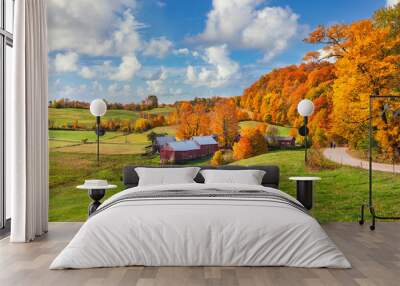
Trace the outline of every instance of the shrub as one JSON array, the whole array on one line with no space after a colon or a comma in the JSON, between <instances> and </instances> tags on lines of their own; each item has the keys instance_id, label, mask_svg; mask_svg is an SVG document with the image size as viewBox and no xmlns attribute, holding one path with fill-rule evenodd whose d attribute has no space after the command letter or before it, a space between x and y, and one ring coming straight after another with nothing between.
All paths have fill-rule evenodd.
<instances>
[{"instance_id":1,"label":"shrub","mask_svg":"<svg viewBox=\"0 0 400 286\"><path fill-rule=\"evenodd\" d=\"M138 132L143 132L148 130L151 129L151 124L149 120L148 119L140 118L136 120L135 125L135 131Z\"/></svg>"},{"instance_id":2,"label":"shrub","mask_svg":"<svg viewBox=\"0 0 400 286\"><path fill-rule=\"evenodd\" d=\"M241 137L239 142L235 143L233 147L233 156L235 160L239 160L243 159L262 154L267 152L267 144L265 138L263 134L263 126L256 128L244 128L241 133Z\"/></svg>"},{"instance_id":3,"label":"shrub","mask_svg":"<svg viewBox=\"0 0 400 286\"><path fill-rule=\"evenodd\" d=\"M338 168L337 164L331 161L330 161L323 156L321 149L313 148L312 148L308 150L307 159L307 167L313 170L332 170Z\"/></svg>"},{"instance_id":4,"label":"shrub","mask_svg":"<svg viewBox=\"0 0 400 286\"><path fill-rule=\"evenodd\" d=\"M232 150L225 150L223 153L223 162L224 164L228 164L234 161L233 154Z\"/></svg>"},{"instance_id":5,"label":"shrub","mask_svg":"<svg viewBox=\"0 0 400 286\"><path fill-rule=\"evenodd\" d=\"M215 152L210 162L212 166L218 166L223 164L223 154L221 150L219 150Z\"/></svg>"}]
</instances>

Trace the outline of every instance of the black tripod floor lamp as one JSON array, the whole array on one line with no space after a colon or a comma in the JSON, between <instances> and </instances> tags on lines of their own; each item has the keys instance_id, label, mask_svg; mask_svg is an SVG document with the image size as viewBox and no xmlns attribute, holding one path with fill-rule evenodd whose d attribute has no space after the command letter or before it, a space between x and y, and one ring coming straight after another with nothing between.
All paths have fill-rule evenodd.
<instances>
[{"instance_id":1,"label":"black tripod floor lamp","mask_svg":"<svg viewBox=\"0 0 400 286\"><path fill-rule=\"evenodd\" d=\"M100 121L100 117L104 115L106 115L105 114L107 110L107 106L105 102L101 99L96 99L91 102L90 107L90 111L92 115L96 117L96 128L95 132L97 136L97 166L101 165L100 164L99 155L100 157L99 138L99 137L104 135L105 131L101 129Z\"/></svg>"},{"instance_id":2,"label":"black tripod floor lamp","mask_svg":"<svg viewBox=\"0 0 400 286\"><path fill-rule=\"evenodd\" d=\"M378 99L400 99L400 96L391 95L385 96L371 95L369 99L369 142L368 147L369 169L368 167L369 175L369 189L368 204L362 204L361 209L361 217L359 221L359 224L363 225L365 221L364 218L364 212L366 207L369 211L372 217L372 223L370 226L370 230L375 230L376 219L385 220L396 220L400 219L400 217L392 216L382 216L377 214L373 204L373 182L372 173L373 169L372 160L373 131L372 119L373 115L372 116L373 106L373 100ZM399 116L399 111L394 112L394 116Z\"/></svg>"}]
</instances>

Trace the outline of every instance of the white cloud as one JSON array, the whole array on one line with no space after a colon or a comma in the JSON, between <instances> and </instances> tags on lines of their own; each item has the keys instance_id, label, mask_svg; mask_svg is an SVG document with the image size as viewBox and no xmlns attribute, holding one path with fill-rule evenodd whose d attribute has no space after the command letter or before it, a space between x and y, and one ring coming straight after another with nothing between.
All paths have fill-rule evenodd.
<instances>
[{"instance_id":1,"label":"white cloud","mask_svg":"<svg viewBox=\"0 0 400 286\"><path fill-rule=\"evenodd\" d=\"M92 69L86 66L84 66L84 68L83 66L79 72L79 75L84 78L87 79L91 79L95 77L96 75L95 71Z\"/></svg>"},{"instance_id":2,"label":"white cloud","mask_svg":"<svg viewBox=\"0 0 400 286\"><path fill-rule=\"evenodd\" d=\"M126 85L121 85L117 83L112 83L114 84L110 84L107 89L109 95L112 96L127 96L131 95L131 89L130 85L124 84Z\"/></svg>"},{"instance_id":3,"label":"white cloud","mask_svg":"<svg viewBox=\"0 0 400 286\"><path fill-rule=\"evenodd\" d=\"M200 86L219 87L225 85L236 76L240 68L238 63L229 58L229 52L226 45L221 45L219 46L214 46L210 47L205 50L204 60L208 63L207 67L201 67L198 72L193 66L188 66L186 72L186 78L188 83Z\"/></svg>"},{"instance_id":4,"label":"white cloud","mask_svg":"<svg viewBox=\"0 0 400 286\"><path fill-rule=\"evenodd\" d=\"M137 30L143 27L143 24L139 23L135 18L132 13L130 9L124 11L122 19L118 19L117 30L114 31L113 36L114 41L113 42L115 46L115 52L120 55L127 55L131 54L140 49L142 44L141 41L140 36Z\"/></svg>"},{"instance_id":5,"label":"white cloud","mask_svg":"<svg viewBox=\"0 0 400 286\"><path fill-rule=\"evenodd\" d=\"M57 55L55 59L55 67L56 71L74 71L83 78L90 79L98 75L103 78L109 78L117 80L130 80L136 73L140 69L141 65L136 56L137 52L143 49L143 43L140 36L139 30L145 26L142 23L138 22L133 13L136 4L136 0L81 0L77 1L63 0L48 0L48 13L49 51L62 51L66 50L70 51L68 58ZM77 65L79 55L87 55L92 57L101 56L110 56L121 59L121 64L116 68L111 66L111 61L108 65L98 66L87 66L80 69Z\"/></svg>"},{"instance_id":6,"label":"white cloud","mask_svg":"<svg viewBox=\"0 0 400 286\"><path fill-rule=\"evenodd\" d=\"M163 68L165 67L161 67L161 69L156 72L152 75L146 80L147 88L148 93L156 94L160 94L165 92L164 82L167 78L167 71Z\"/></svg>"},{"instance_id":7,"label":"white cloud","mask_svg":"<svg viewBox=\"0 0 400 286\"><path fill-rule=\"evenodd\" d=\"M174 50L173 54L174 53L176 55L189 55L190 53L189 49L185 48L182 48Z\"/></svg>"},{"instance_id":8,"label":"white cloud","mask_svg":"<svg viewBox=\"0 0 400 286\"><path fill-rule=\"evenodd\" d=\"M337 59L336 58L336 57L331 56L333 53L333 51L324 49L319 49L318 51L320 55L319 58L321 60L327 61L331 63L335 63Z\"/></svg>"},{"instance_id":9,"label":"white cloud","mask_svg":"<svg viewBox=\"0 0 400 286\"><path fill-rule=\"evenodd\" d=\"M73 72L78 70L78 64L79 56L77 53L73 52L69 52L64 54L60 53L56 54L54 61L54 65L55 71L60 72Z\"/></svg>"},{"instance_id":10,"label":"white cloud","mask_svg":"<svg viewBox=\"0 0 400 286\"><path fill-rule=\"evenodd\" d=\"M386 6L389 7L393 6L399 3L400 3L400 0L386 0Z\"/></svg>"},{"instance_id":11,"label":"white cloud","mask_svg":"<svg viewBox=\"0 0 400 286\"><path fill-rule=\"evenodd\" d=\"M181 89L183 88L176 88L170 87L172 88L168 88L170 89L168 90L171 95L181 95L185 92Z\"/></svg>"},{"instance_id":12,"label":"white cloud","mask_svg":"<svg viewBox=\"0 0 400 286\"><path fill-rule=\"evenodd\" d=\"M96 81L95 80L92 84L92 90L96 93L103 92L104 89L102 84L100 82Z\"/></svg>"},{"instance_id":13,"label":"white cloud","mask_svg":"<svg viewBox=\"0 0 400 286\"><path fill-rule=\"evenodd\" d=\"M59 89L57 93L58 98L65 98L76 99L80 99L84 98L87 94L87 92L88 90L86 85L82 84L83 85L68 85L60 87L60 91Z\"/></svg>"},{"instance_id":14,"label":"white cloud","mask_svg":"<svg viewBox=\"0 0 400 286\"><path fill-rule=\"evenodd\" d=\"M154 56L158 58L164 58L169 51L173 46L173 43L170 41L165 37L161 37L157 38L153 38L149 41L144 49L143 54L147 56Z\"/></svg>"},{"instance_id":15,"label":"white cloud","mask_svg":"<svg viewBox=\"0 0 400 286\"><path fill-rule=\"evenodd\" d=\"M235 62L229 58L229 53L226 46L222 45L223 46L211 47L207 48L206 51L206 57L208 62L216 67L218 76L224 79L229 77L238 71L239 67L239 65Z\"/></svg>"},{"instance_id":16,"label":"white cloud","mask_svg":"<svg viewBox=\"0 0 400 286\"><path fill-rule=\"evenodd\" d=\"M147 86L147 90L149 94L154 94L159 95L165 92L165 88L162 81L149 81L151 82L146 82Z\"/></svg>"},{"instance_id":17,"label":"white cloud","mask_svg":"<svg viewBox=\"0 0 400 286\"><path fill-rule=\"evenodd\" d=\"M140 63L135 56L124 56L121 63L115 72L110 75L109 79L111 80L124 81L131 80L136 73L141 69L141 65Z\"/></svg>"},{"instance_id":18,"label":"white cloud","mask_svg":"<svg viewBox=\"0 0 400 286\"><path fill-rule=\"evenodd\" d=\"M147 78L147 81L152 81L163 80L167 79L167 72L165 68L163 67L161 67L161 68L152 74Z\"/></svg>"},{"instance_id":19,"label":"white cloud","mask_svg":"<svg viewBox=\"0 0 400 286\"><path fill-rule=\"evenodd\" d=\"M114 83L110 85L109 84L108 91L110 95L115 95L115 94L119 87L118 84Z\"/></svg>"},{"instance_id":20,"label":"white cloud","mask_svg":"<svg viewBox=\"0 0 400 286\"><path fill-rule=\"evenodd\" d=\"M300 28L298 22L299 16L291 11L288 7L284 8L280 7L258 7L265 0L213 0L213 9L208 13L205 31L190 40L205 42L213 44L228 44L230 48L253 49L261 50L264 54L264 60L269 60L279 53L286 49L290 40L299 32Z\"/></svg>"},{"instance_id":21,"label":"white cloud","mask_svg":"<svg viewBox=\"0 0 400 286\"><path fill-rule=\"evenodd\" d=\"M135 0L81 0L77 1L63 0L48 0L48 15L49 47L50 51L67 49L72 50L78 53L92 55L113 55L120 47L120 43L115 43L112 38L114 32L122 29L121 22L119 27L111 24L118 22L118 15L124 11L129 11L135 7ZM129 32L133 34L138 32L134 29Z\"/></svg>"},{"instance_id":22,"label":"white cloud","mask_svg":"<svg viewBox=\"0 0 400 286\"><path fill-rule=\"evenodd\" d=\"M193 66L189 65L187 68L186 75L188 82L195 82L197 81L197 77L196 72Z\"/></svg>"}]
</instances>

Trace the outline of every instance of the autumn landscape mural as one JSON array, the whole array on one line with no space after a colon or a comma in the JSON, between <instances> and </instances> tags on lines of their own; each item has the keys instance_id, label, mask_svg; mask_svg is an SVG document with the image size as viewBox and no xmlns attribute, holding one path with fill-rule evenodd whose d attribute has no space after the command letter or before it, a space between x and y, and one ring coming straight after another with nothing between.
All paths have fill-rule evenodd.
<instances>
[{"instance_id":1,"label":"autumn landscape mural","mask_svg":"<svg viewBox=\"0 0 400 286\"><path fill-rule=\"evenodd\" d=\"M295 185L287 179L291 176L310 174L324 178L318 185L313 214L321 221L356 221L359 206L368 196L368 170L347 165L343 157L333 158L337 150L364 163L368 143L369 96L374 95L400 95L400 4L394 1L336 1L330 16L326 16L326 5L313 1L212 0L190 5L185 1L99 1L92 6L89 0L78 3L49 0L49 64L50 68L49 133L50 173L50 221L86 220L87 195L73 188L87 178L103 178L123 188L120 178L122 167L127 164L154 165L164 164L205 165L239 164L244 165L277 164L281 169L281 189L291 194L295 193ZM372 116L374 135L373 160L393 166L399 163L400 137L400 100L385 100L374 101ZM395 205L399 203L400 179L397 173L375 171L374 176L378 199L376 204L392 214L396 212ZM315 110L309 121L310 138L308 163L304 163L304 139L297 131L304 121L297 111L298 102L306 98L314 102ZM105 133L100 139L101 165L96 166L95 119L89 112L90 101L101 97L107 104L108 109L100 124ZM97 7L84 18L79 16L89 7Z\"/></svg>"}]
</instances>

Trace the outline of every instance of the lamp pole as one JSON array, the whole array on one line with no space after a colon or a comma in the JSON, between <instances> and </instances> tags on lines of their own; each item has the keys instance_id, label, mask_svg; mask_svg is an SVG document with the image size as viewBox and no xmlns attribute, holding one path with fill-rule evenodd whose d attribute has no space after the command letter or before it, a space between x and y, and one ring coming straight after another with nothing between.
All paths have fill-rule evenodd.
<instances>
[{"instance_id":1,"label":"lamp pole","mask_svg":"<svg viewBox=\"0 0 400 286\"><path fill-rule=\"evenodd\" d=\"M302 99L299 103L297 107L298 113L302 116L304 117L304 124L303 126L299 128L299 134L304 137L305 161L306 165L307 163L307 159L308 139L308 135L309 131L307 126L308 124L308 118L313 114L314 110L314 105L312 101L307 99Z\"/></svg>"},{"instance_id":2,"label":"lamp pole","mask_svg":"<svg viewBox=\"0 0 400 286\"><path fill-rule=\"evenodd\" d=\"M101 121L100 117L104 115L105 114L107 110L107 106L105 102L100 99L96 99L91 102L90 107L90 111L92 115L96 117L96 130L95 130L97 141L97 157L96 155L97 161L97 166L100 166L100 150L99 146L100 142L99 143L100 136L104 135L104 131L102 130L101 129Z\"/></svg>"},{"instance_id":3,"label":"lamp pole","mask_svg":"<svg viewBox=\"0 0 400 286\"><path fill-rule=\"evenodd\" d=\"M307 156L308 140L308 126L307 128L308 122L308 116L304 116L304 120L305 132L304 140L305 150L305 163L307 163Z\"/></svg>"},{"instance_id":4,"label":"lamp pole","mask_svg":"<svg viewBox=\"0 0 400 286\"><path fill-rule=\"evenodd\" d=\"M100 164L99 155L100 152L99 147L100 129L100 116L96 116L96 126L97 142L97 166L101 165Z\"/></svg>"}]
</instances>

